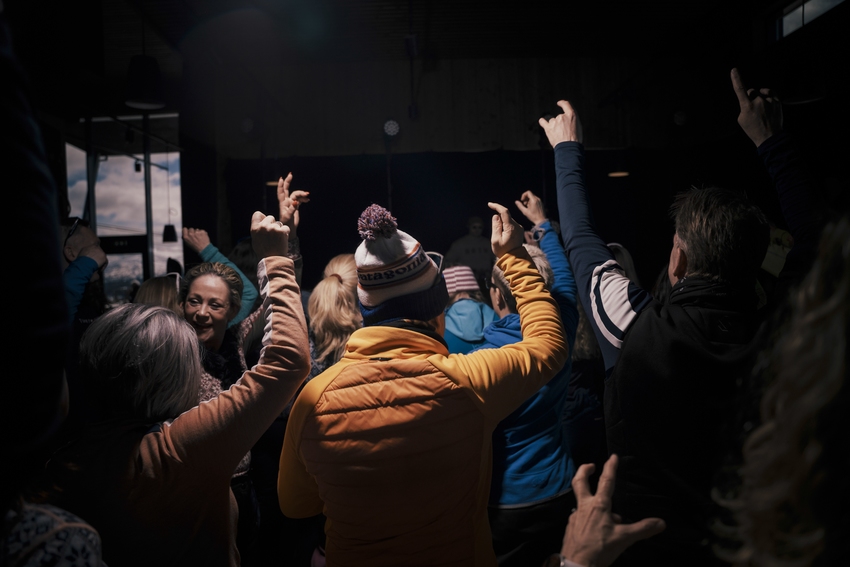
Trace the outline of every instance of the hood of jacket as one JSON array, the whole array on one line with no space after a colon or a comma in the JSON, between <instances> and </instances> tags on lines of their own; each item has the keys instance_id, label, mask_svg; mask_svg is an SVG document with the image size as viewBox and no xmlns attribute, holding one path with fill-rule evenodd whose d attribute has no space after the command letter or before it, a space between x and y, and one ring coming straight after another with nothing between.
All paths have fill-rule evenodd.
<instances>
[{"instance_id":1,"label":"hood of jacket","mask_svg":"<svg viewBox=\"0 0 850 567\"><path fill-rule=\"evenodd\" d=\"M485 329L483 335L485 343L496 347L500 347L522 341L522 335L520 318L518 314L511 313L494 322Z\"/></svg>"},{"instance_id":2,"label":"hood of jacket","mask_svg":"<svg viewBox=\"0 0 850 567\"><path fill-rule=\"evenodd\" d=\"M451 305L446 314L446 330L465 341L474 342L480 341L483 337L485 328L499 318L492 308L485 304L471 299L462 299Z\"/></svg>"}]
</instances>

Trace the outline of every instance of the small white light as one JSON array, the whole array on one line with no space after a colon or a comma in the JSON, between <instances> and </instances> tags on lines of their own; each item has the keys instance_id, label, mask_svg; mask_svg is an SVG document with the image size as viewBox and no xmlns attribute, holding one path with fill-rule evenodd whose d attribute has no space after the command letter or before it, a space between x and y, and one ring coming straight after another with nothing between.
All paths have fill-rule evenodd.
<instances>
[{"instance_id":1,"label":"small white light","mask_svg":"<svg viewBox=\"0 0 850 567\"><path fill-rule=\"evenodd\" d=\"M388 120L383 127L384 133L388 136L392 137L397 135L400 131L400 127L398 123L394 120Z\"/></svg>"}]
</instances>

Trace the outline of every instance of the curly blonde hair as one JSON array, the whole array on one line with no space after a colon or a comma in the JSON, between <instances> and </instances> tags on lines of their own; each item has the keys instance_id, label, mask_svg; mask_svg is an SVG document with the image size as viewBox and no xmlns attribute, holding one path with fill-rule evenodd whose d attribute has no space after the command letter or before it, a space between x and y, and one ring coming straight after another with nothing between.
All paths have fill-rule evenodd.
<instances>
[{"instance_id":1,"label":"curly blonde hair","mask_svg":"<svg viewBox=\"0 0 850 567\"><path fill-rule=\"evenodd\" d=\"M850 220L846 217L826 227L822 237L819 254L810 272L792 296L790 320L771 353L768 371L772 378L761 402L762 425L751 434L744 445L741 495L732 505L737 512L738 535L743 544L733 559L739 565L772 566L797 566L846 564L850 551L847 535L847 505L850 500L850 486L846 481L850 458L847 434L850 428L850 397L847 381L848 358L847 347L850 306Z\"/></svg>"},{"instance_id":2,"label":"curly blonde hair","mask_svg":"<svg viewBox=\"0 0 850 567\"><path fill-rule=\"evenodd\" d=\"M354 254L343 254L332 258L325 268L322 281L318 283L311 294L308 302L309 324L313 336L317 362L326 366L334 364L341 358L348 340L352 333L363 325L357 299L357 287L358 281Z\"/></svg>"}]
</instances>

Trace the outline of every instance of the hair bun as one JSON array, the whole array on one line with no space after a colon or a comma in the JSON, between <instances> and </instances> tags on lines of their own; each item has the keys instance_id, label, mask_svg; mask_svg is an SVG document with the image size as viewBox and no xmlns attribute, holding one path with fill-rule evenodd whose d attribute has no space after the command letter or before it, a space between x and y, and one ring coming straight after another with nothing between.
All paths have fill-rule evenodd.
<instances>
[{"instance_id":1,"label":"hair bun","mask_svg":"<svg viewBox=\"0 0 850 567\"><path fill-rule=\"evenodd\" d=\"M397 232L397 223L395 219L388 210L376 204L372 204L363 212L358 220L358 231L362 240L374 241L379 237L388 238Z\"/></svg>"}]
</instances>

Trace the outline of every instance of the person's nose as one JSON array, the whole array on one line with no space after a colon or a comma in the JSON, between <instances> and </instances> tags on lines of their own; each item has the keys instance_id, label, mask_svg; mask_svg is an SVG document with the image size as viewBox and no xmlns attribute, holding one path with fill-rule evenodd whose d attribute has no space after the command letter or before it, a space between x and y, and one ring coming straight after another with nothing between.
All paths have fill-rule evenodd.
<instances>
[{"instance_id":1,"label":"person's nose","mask_svg":"<svg viewBox=\"0 0 850 567\"><path fill-rule=\"evenodd\" d=\"M206 303L202 303L199 307L198 311L197 312L197 316L203 318L207 318L209 315L209 309Z\"/></svg>"}]
</instances>

